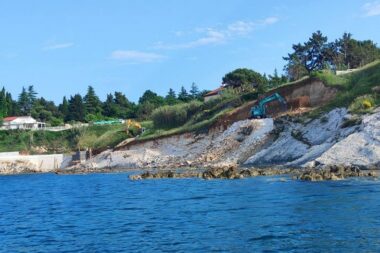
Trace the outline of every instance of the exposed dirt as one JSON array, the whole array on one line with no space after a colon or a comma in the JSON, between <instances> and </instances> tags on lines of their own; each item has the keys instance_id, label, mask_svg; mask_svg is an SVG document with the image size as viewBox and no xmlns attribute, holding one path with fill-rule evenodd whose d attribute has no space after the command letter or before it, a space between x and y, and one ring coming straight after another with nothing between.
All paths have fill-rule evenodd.
<instances>
[{"instance_id":1,"label":"exposed dirt","mask_svg":"<svg viewBox=\"0 0 380 253\"><path fill-rule=\"evenodd\" d=\"M315 79L307 79L291 85L283 86L261 95L259 99L269 96L277 92L286 99L287 103L286 107L277 101L272 102L267 104L267 112L270 117L275 118L287 114L294 115L303 113L310 110L314 107L324 105L335 97L337 90L334 88L326 86L322 81ZM210 127L209 131L224 131L235 122L248 119L250 115L250 110L257 103L257 99L252 101L248 102L223 116L214 124ZM117 146L114 150L122 150L134 145L143 143L148 141L143 140L133 139L134 140L129 140L124 143ZM157 140L167 138L171 136L158 137ZM176 136L177 134L172 135Z\"/></svg>"}]
</instances>

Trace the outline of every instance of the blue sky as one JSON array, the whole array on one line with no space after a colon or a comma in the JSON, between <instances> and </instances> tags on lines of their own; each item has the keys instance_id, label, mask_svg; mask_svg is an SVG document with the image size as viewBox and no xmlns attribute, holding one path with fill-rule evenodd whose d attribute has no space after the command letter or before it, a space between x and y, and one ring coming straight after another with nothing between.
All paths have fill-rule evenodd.
<instances>
[{"instance_id":1,"label":"blue sky","mask_svg":"<svg viewBox=\"0 0 380 253\"><path fill-rule=\"evenodd\" d=\"M271 74L275 68L281 71L284 64L282 57L291 51L291 44L305 41L315 30L320 30L331 39L338 38L345 31L350 32L358 39L370 39L380 44L380 1L348 0L335 1L330 0L310 1L290 0L286 1L222 0L151 0L95 1L83 0L79 1L5 0L0 2L0 83L15 96L21 91L22 86L34 85L39 95L57 102L61 102L62 97L79 93L84 95L88 85L92 85L103 100L108 92L123 91L131 101L136 101L147 88L163 95L170 87L179 90L181 84L188 88L193 81L202 89L213 89L220 85L223 74L239 67L247 67L262 73Z\"/></svg>"}]
</instances>

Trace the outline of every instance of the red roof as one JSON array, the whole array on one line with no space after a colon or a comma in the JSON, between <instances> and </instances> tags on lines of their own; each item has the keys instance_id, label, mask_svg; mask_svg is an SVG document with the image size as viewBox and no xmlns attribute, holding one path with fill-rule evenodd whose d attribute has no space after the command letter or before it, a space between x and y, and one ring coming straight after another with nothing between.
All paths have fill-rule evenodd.
<instances>
[{"instance_id":1,"label":"red roof","mask_svg":"<svg viewBox=\"0 0 380 253\"><path fill-rule=\"evenodd\" d=\"M14 120L18 118L19 117L14 116L10 117L7 117L2 120L5 121L9 122Z\"/></svg>"},{"instance_id":2,"label":"red roof","mask_svg":"<svg viewBox=\"0 0 380 253\"><path fill-rule=\"evenodd\" d=\"M208 93L204 95L204 97L218 95L220 91L221 91L225 88L222 87L220 87L216 89L212 91L211 91Z\"/></svg>"}]
</instances>

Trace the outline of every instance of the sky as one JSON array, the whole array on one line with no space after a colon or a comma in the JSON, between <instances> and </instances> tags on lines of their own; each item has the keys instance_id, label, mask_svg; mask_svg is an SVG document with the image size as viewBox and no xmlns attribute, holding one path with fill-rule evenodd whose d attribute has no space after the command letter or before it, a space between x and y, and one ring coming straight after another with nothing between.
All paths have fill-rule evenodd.
<instances>
[{"instance_id":1,"label":"sky","mask_svg":"<svg viewBox=\"0 0 380 253\"><path fill-rule=\"evenodd\" d=\"M59 1L43 0L0 0L0 86L4 86L16 98L23 86L33 85L40 96L58 103L62 101L62 97L78 93L84 95L91 84L101 99L105 99L107 93L118 91L124 92L131 101L137 101L144 91L148 89L165 96L170 87L178 91L182 85L188 89L194 81L202 89L210 90L220 86L222 77L227 73L239 67L249 68L262 73L272 74L275 68L281 72L285 63L282 58L290 52L292 44L306 41L314 31L320 30L333 41L345 32L351 32L356 39L370 39L380 44L380 0L321 0L317 1L297 0L206 0L106 0L63 0Z\"/></svg>"}]
</instances>

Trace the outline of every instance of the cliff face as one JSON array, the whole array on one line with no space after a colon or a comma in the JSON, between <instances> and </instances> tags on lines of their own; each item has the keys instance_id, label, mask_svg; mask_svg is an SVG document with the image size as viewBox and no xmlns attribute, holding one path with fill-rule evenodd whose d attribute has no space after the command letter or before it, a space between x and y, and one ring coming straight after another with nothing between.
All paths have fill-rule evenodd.
<instances>
[{"instance_id":1,"label":"cliff face","mask_svg":"<svg viewBox=\"0 0 380 253\"><path fill-rule=\"evenodd\" d=\"M197 134L189 133L131 145L126 149L113 152L109 150L100 154L84 165L84 167L93 168L105 168L109 167L120 168L140 168L163 167L202 166L209 164L221 162L229 162L236 163L246 160L254 149L263 144L270 134L273 129L273 119L263 119L261 120L245 120L236 122L225 130L226 131L215 129L207 134Z\"/></svg>"},{"instance_id":2,"label":"cliff face","mask_svg":"<svg viewBox=\"0 0 380 253\"><path fill-rule=\"evenodd\" d=\"M359 130L338 141L328 150L315 160L317 163L328 164L332 164L336 163L343 164L350 164L366 166L375 166L379 167L380 163L380 108L378 108L374 114L363 117Z\"/></svg>"},{"instance_id":3,"label":"cliff face","mask_svg":"<svg viewBox=\"0 0 380 253\"><path fill-rule=\"evenodd\" d=\"M113 151L109 150L95 157L90 161L76 168L80 170L92 169L97 170L104 168L134 169L157 168L175 168L192 166L197 167L205 167L223 163L247 165L259 167L271 167L275 166L290 167L307 167L322 164L326 165L339 164L356 165L369 167L378 165L380 158L380 108L371 115L367 115L360 119L353 120L351 115L343 108L335 109L316 119L310 119L303 122L294 117L283 117L275 121L271 119L237 121L225 130L214 130L207 134L185 134L132 145L123 150Z\"/></svg>"}]
</instances>

